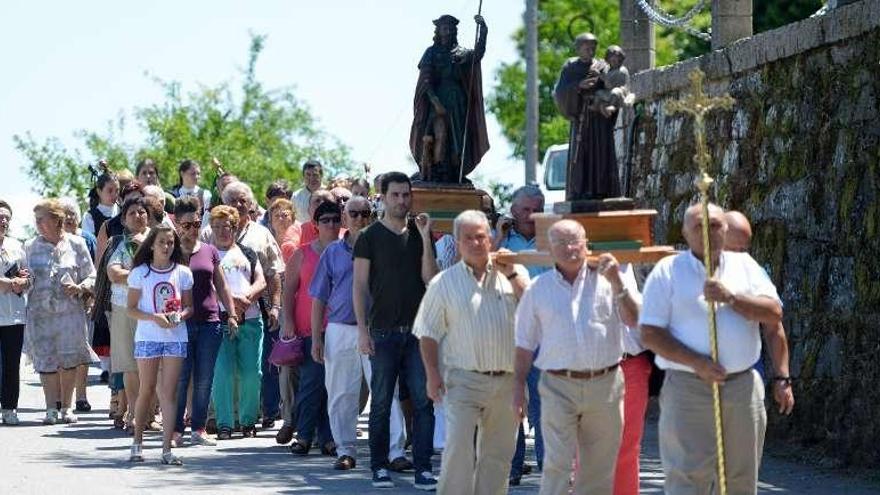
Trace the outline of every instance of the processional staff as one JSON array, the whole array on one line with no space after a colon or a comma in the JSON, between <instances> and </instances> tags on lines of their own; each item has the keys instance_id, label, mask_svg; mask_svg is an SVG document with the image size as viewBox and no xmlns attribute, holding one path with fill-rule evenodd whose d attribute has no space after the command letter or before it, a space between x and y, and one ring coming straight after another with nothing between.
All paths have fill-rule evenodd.
<instances>
[{"instance_id":1,"label":"processional staff","mask_svg":"<svg viewBox=\"0 0 880 495\"><path fill-rule=\"evenodd\" d=\"M467 141L468 125L470 114L470 104L468 104L465 112L464 129L460 162L458 183L462 183L464 176L463 172L467 147ZM471 64L467 92L467 97L470 98L473 86L473 71L476 60L475 53L471 58ZM479 0L477 16L481 16L483 0ZM476 45L479 39L479 28L478 28L475 36L474 49L476 49Z\"/></svg>"},{"instance_id":2,"label":"processional staff","mask_svg":"<svg viewBox=\"0 0 880 495\"><path fill-rule=\"evenodd\" d=\"M703 259L707 277L712 279L713 271L709 234L709 189L714 181L708 173L710 158L706 143L704 118L707 113L717 108L731 109L735 100L728 94L711 98L703 91L703 83L705 75L701 70L696 69L688 75L691 85L691 95L668 103L666 108L667 114L683 113L692 115L694 119L693 128L696 150L693 158L699 167L700 175L696 182L700 195L702 210ZM727 495L722 416L720 391L718 382L712 382L712 388L716 445L719 495ZM718 350L715 302L707 301L708 305L711 359L718 364Z\"/></svg>"}]
</instances>

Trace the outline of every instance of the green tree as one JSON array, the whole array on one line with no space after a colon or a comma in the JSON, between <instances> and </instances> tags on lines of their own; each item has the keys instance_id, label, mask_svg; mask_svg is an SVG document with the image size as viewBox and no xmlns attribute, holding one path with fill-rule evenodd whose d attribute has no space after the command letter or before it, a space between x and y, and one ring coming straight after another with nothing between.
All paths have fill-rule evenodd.
<instances>
[{"instance_id":1,"label":"green tree","mask_svg":"<svg viewBox=\"0 0 880 495\"><path fill-rule=\"evenodd\" d=\"M539 97L539 157L552 144L568 142L569 123L558 113L551 94L559 71L567 58L574 56L572 43L574 36L585 31L592 31L599 40L600 56L604 55L603 48L611 44L619 44L619 2L604 0L541 0L538 7ZM502 63L496 74L494 87L487 99L487 106L500 123L503 135L512 144L514 157L524 159L525 129L525 27L514 32L513 38L517 46L518 55L516 60ZM770 0L754 0L754 20L755 32L760 32L808 17L821 6L821 0L796 0L781 2ZM657 27L656 32L656 64L661 67L705 53L710 50L710 43L680 29L669 29ZM681 16L700 0L662 0L654 3L673 16ZM691 22L691 27L707 33L711 23L710 1Z\"/></svg>"},{"instance_id":2,"label":"green tree","mask_svg":"<svg viewBox=\"0 0 880 495\"><path fill-rule=\"evenodd\" d=\"M146 135L144 142L137 145L126 144L120 137L125 126L125 119L121 116L102 133L81 130L74 134L84 149L66 149L56 137L40 142L29 133L14 136L15 147L27 158L26 172L35 184L35 191L44 196L72 195L83 201L92 183L85 164L105 158L113 169L133 168L140 158L150 157L157 161L165 188L177 182L176 164L185 157L201 162L206 180L212 180L215 174L210 171L213 156L223 163L224 169L236 174L252 186L258 199L271 181L282 178L298 182L301 174L299 165L308 158L318 158L331 173L353 170L347 147L320 129L305 104L297 99L292 89L268 90L256 78L256 65L265 42L265 36L252 36L247 67L242 72L243 82L236 92L228 81L215 87L202 87L197 91L183 94L180 83L154 79L164 90L164 102L133 110L134 120Z\"/></svg>"}]
</instances>

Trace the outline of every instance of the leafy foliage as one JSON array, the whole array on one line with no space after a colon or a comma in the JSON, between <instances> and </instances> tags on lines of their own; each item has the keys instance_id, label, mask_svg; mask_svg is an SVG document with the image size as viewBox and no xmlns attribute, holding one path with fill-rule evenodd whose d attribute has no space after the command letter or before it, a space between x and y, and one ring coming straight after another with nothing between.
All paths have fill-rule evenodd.
<instances>
[{"instance_id":1,"label":"leafy foliage","mask_svg":"<svg viewBox=\"0 0 880 495\"><path fill-rule=\"evenodd\" d=\"M568 142L569 123L558 113L551 94L559 72L567 58L574 56L573 39L579 33L590 30L599 40L599 56L604 56L604 48L612 44L619 44L619 2L604 0L540 0L538 8L539 38L539 157L543 155L549 145ZM523 159L525 151L525 27L514 33L513 38L517 45L518 57L514 61L502 63L495 75L495 85L487 100L487 106L500 123L503 134L513 146L513 157ZM821 7L821 0L794 0L787 2L768 0L754 0L754 24L756 33L805 18ZM710 44L682 30L657 27L655 33L656 65L663 66L703 54L710 50ZM696 4L698 0L662 0L654 3L672 15L680 16ZM711 25L710 1L707 5L691 22L691 26L706 33Z\"/></svg>"},{"instance_id":2,"label":"leafy foliage","mask_svg":"<svg viewBox=\"0 0 880 495\"><path fill-rule=\"evenodd\" d=\"M318 158L331 173L353 170L347 147L321 130L306 106L298 100L291 88L269 91L256 79L256 64L265 42L265 35L251 37L248 62L239 92L234 91L228 82L184 94L180 83L154 79L164 90L164 102L133 110L134 118L147 137L139 146L124 144L119 137L125 127L122 116L102 134L83 130L75 132L85 151L66 149L56 137L39 142L29 133L14 136L15 146L29 161L26 172L36 185L35 191L44 196L72 195L83 201L92 183L85 165L105 158L113 169L133 168L140 158L151 157L158 163L164 186L168 187L177 182L177 164L184 158L195 159L203 165L203 175L212 180L215 174L209 171L213 157L218 157L225 169L246 180L253 188L258 199L271 181L284 178L296 183L300 180L300 164L310 158Z\"/></svg>"}]
</instances>

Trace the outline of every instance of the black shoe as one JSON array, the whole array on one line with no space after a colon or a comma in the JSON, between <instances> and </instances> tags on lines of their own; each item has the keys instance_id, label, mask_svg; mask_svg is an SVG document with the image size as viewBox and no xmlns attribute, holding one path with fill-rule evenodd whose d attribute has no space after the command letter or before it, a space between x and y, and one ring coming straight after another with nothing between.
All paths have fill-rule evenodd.
<instances>
[{"instance_id":1,"label":"black shoe","mask_svg":"<svg viewBox=\"0 0 880 495\"><path fill-rule=\"evenodd\" d=\"M105 370L101 372L100 377L100 383L105 384L109 383L109 372Z\"/></svg>"},{"instance_id":2,"label":"black shoe","mask_svg":"<svg viewBox=\"0 0 880 495\"><path fill-rule=\"evenodd\" d=\"M414 465L405 457L401 456L401 457L396 458L389 463L388 467L389 471L400 472L410 471L414 469Z\"/></svg>"},{"instance_id":3,"label":"black shoe","mask_svg":"<svg viewBox=\"0 0 880 495\"><path fill-rule=\"evenodd\" d=\"M294 434L294 428L288 425L285 425L280 428L276 435L276 442L280 445L285 445L290 442L293 438Z\"/></svg>"},{"instance_id":4,"label":"black shoe","mask_svg":"<svg viewBox=\"0 0 880 495\"><path fill-rule=\"evenodd\" d=\"M311 447L310 443L297 439L290 445L289 449L292 454L297 455L303 456L308 455Z\"/></svg>"},{"instance_id":5,"label":"black shoe","mask_svg":"<svg viewBox=\"0 0 880 495\"><path fill-rule=\"evenodd\" d=\"M509 486L520 486L521 482L521 476L517 475L510 475L509 480Z\"/></svg>"},{"instance_id":6,"label":"black shoe","mask_svg":"<svg viewBox=\"0 0 880 495\"><path fill-rule=\"evenodd\" d=\"M321 451L322 455L336 457L337 455L336 443L332 441L328 441L321 447Z\"/></svg>"},{"instance_id":7,"label":"black shoe","mask_svg":"<svg viewBox=\"0 0 880 495\"><path fill-rule=\"evenodd\" d=\"M85 399L81 399L83 400L77 400L75 404L75 411L78 412L88 412L92 410L90 403Z\"/></svg>"},{"instance_id":8,"label":"black shoe","mask_svg":"<svg viewBox=\"0 0 880 495\"><path fill-rule=\"evenodd\" d=\"M59 411L61 411L62 407L62 402L60 401L56 401L55 406L56 404L56 409Z\"/></svg>"},{"instance_id":9,"label":"black shoe","mask_svg":"<svg viewBox=\"0 0 880 495\"><path fill-rule=\"evenodd\" d=\"M373 471L372 478L372 486L379 488L393 488L394 484L392 480L388 474L387 470L383 469L378 469Z\"/></svg>"},{"instance_id":10,"label":"black shoe","mask_svg":"<svg viewBox=\"0 0 880 495\"><path fill-rule=\"evenodd\" d=\"M533 472L533 468L530 464L526 464L524 463L522 467L522 475L524 476L529 475Z\"/></svg>"},{"instance_id":11,"label":"black shoe","mask_svg":"<svg viewBox=\"0 0 880 495\"><path fill-rule=\"evenodd\" d=\"M275 420L272 418L264 418L261 423L262 429L270 429L274 428L275 424Z\"/></svg>"},{"instance_id":12,"label":"black shoe","mask_svg":"<svg viewBox=\"0 0 880 495\"><path fill-rule=\"evenodd\" d=\"M343 455L338 458L335 462L333 468L336 470L350 470L356 467L356 460L352 457L347 455Z\"/></svg>"},{"instance_id":13,"label":"black shoe","mask_svg":"<svg viewBox=\"0 0 880 495\"><path fill-rule=\"evenodd\" d=\"M206 423L205 427L206 433L211 434L217 434L218 432L216 421L216 420L212 418L207 420Z\"/></svg>"},{"instance_id":14,"label":"black shoe","mask_svg":"<svg viewBox=\"0 0 880 495\"><path fill-rule=\"evenodd\" d=\"M229 440L232 438L232 434L233 432L231 428L227 427L221 427L218 432L217 435L217 440Z\"/></svg>"},{"instance_id":15,"label":"black shoe","mask_svg":"<svg viewBox=\"0 0 880 495\"><path fill-rule=\"evenodd\" d=\"M257 432L255 424L250 426L241 426L242 436L245 438L254 438L257 436Z\"/></svg>"}]
</instances>

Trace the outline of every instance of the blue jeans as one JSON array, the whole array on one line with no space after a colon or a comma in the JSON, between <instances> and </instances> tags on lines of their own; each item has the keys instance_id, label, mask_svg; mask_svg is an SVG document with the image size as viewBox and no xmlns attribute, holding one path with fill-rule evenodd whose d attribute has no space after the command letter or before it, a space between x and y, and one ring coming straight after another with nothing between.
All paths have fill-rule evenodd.
<instances>
[{"instance_id":1,"label":"blue jeans","mask_svg":"<svg viewBox=\"0 0 880 495\"><path fill-rule=\"evenodd\" d=\"M371 385L372 394L369 421L369 442L372 470L387 468L389 449L390 421L391 406L398 377L407 386L413 406L412 446L414 470L417 474L432 470L431 461L433 450L433 434L434 426L433 403L427 398L426 385L426 374L419 350L418 339L409 332L375 329L370 332L374 342L375 354L370 358L372 370Z\"/></svg>"},{"instance_id":2,"label":"blue jeans","mask_svg":"<svg viewBox=\"0 0 880 495\"><path fill-rule=\"evenodd\" d=\"M312 337L305 337L303 341L303 350L305 358L299 368L299 384L296 396L297 426L297 439L304 443L312 444L317 430L317 443L322 447L328 442L333 440L329 422L327 406L327 393L325 385L325 370L324 365L314 361L311 356Z\"/></svg>"},{"instance_id":3,"label":"blue jeans","mask_svg":"<svg viewBox=\"0 0 880 495\"><path fill-rule=\"evenodd\" d=\"M185 430L184 415L187 402L187 393L191 377L193 382L192 408L191 415L191 430L195 432L204 429L207 416L208 405L210 401L216 361L223 336L220 329L222 325L218 322L199 322L187 321L188 340L187 345L187 356L183 362L177 392L177 410L175 431L182 434Z\"/></svg>"},{"instance_id":4,"label":"blue jeans","mask_svg":"<svg viewBox=\"0 0 880 495\"><path fill-rule=\"evenodd\" d=\"M540 397L538 391L538 384L540 377L541 370L532 366L528 374L526 379L529 397L527 409L527 414L530 426L534 427L535 431L535 455L539 471L543 468L543 439L540 421ZM523 425L520 424L516 447L511 466L511 476L521 476L525 457L525 433Z\"/></svg>"},{"instance_id":5,"label":"blue jeans","mask_svg":"<svg viewBox=\"0 0 880 495\"><path fill-rule=\"evenodd\" d=\"M278 340L279 332L277 328L273 331L264 328L262 360L262 381L261 386L262 408L263 418L273 420L280 415L280 399L279 376L279 369L268 361L274 342Z\"/></svg>"}]
</instances>

